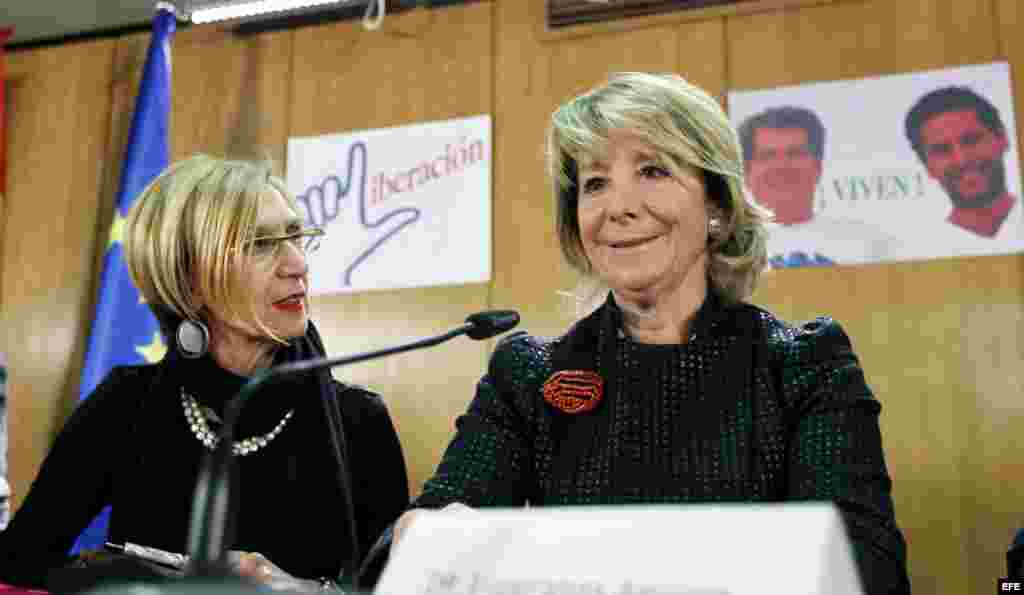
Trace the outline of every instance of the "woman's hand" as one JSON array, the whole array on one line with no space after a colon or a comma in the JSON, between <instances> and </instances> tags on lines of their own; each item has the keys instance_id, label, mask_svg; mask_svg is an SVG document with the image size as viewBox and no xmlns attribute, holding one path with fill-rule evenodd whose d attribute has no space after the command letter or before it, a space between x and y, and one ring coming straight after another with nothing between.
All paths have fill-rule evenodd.
<instances>
[{"instance_id":1,"label":"woman's hand","mask_svg":"<svg viewBox=\"0 0 1024 595\"><path fill-rule=\"evenodd\" d=\"M473 508L457 502L454 502L439 510L427 509L411 509L402 514L396 522L393 531L391 547L393 549L402 537L406 529L410 527L416 519L424 514L466 511L471 511Z\"/></svg>"},{"instance_id":2,"label":"woman's hand","mask_svg":"<svg viewBox=\"0 0 1024 595\"><path fill-rule=\"evenodd\" d=\"M233 572L241 578L276 591L287 591L301 593L314 593L320 591L320 583L316 581L296 578L284 571L260 553L231 550L228 554L228 561Z\"/></svg>"}]
</instances>

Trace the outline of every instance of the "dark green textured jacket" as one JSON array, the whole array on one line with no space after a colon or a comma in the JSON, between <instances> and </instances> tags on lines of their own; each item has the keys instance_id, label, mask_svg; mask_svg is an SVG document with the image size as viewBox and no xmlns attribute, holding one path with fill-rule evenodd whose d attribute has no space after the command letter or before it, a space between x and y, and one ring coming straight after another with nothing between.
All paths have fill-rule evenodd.
<instances>
[{"instance_id":1,"label":"dark green textured jacket","mask_svg":"<svg viewBox=\"0 0 1024 595\"><path fill-rule=\"evenodd\" d=\"M476 507L655 503L829 501L837 503L847 527L866 594L909 593L904 540L896 524L878 422L881 406L871 393L846 334L837 323L825 317L799 326L788 325L767 312L747 304L727 305L711 294L697 314L688 342L678 345L647 345L634 342L621 331L621 313L612 299L556 340L544 340L522 333L505 338L496 349L467 412L457 420L456 433L439 466L411 507L436 508L455 501ZM590 411L568 414L544 399L544 382L562 370L594 371L603 378L603 399Z\"/></svg>"}]
</instances>

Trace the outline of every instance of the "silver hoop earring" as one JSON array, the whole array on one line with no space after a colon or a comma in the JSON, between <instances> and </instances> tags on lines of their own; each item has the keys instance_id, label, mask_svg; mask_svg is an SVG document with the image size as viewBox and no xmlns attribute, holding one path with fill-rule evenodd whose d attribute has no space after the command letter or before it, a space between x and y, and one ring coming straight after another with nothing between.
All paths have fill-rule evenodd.
<instances>
[{"instance_id":1,"label":"silver hoop earring","mask_svg":"<svg viewBox=\"0 0 1024 595\"><path fill-rule=\"evenodd\" d=\"M176 333L176 345L180 354L186 358L191 359L196 359L201 357L206 354L209 346L209 331L207 327L203 322L185 319L179 324Z\"/></svg>"},{"instance_id":2,"label":"silver hoop earring","mask_svg":"<svg viewBox=\"0 0 1024 595\"><path fill-rule=\"evenodd\" d=\"M711 218L708 222L707 233L712 239L716 239L721 229L721 221L717 218Z\"/></svg>"}]
</instances>

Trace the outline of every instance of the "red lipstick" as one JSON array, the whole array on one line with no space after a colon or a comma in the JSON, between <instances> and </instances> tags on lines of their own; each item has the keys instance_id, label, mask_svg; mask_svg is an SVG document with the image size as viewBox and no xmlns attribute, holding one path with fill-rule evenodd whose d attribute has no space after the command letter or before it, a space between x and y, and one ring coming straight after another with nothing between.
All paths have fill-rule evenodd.
<instances>
[{"instance_id":1,"label":"red lipstick","mask_svg":"<svg viewBox=\"0 0 1024 595\"><path fill-rule=\"evenodd\" d=\"M288 312L302 312L304 308L304 302L301 300L295 302L290 301L273 303L273 306L277 309Z\"/></svg>"}]
</instances>

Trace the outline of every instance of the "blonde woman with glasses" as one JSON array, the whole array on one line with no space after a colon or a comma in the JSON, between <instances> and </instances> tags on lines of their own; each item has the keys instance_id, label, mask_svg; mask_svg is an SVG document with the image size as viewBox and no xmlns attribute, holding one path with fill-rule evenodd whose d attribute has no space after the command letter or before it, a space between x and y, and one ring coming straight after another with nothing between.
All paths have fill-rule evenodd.
<instances>
[{"instance_id":1,"label":"blonde woman with glasses","mask_svg":"<svg viewBox=\"0 0 1024 595\"><path fill-rule=\"evenodd\" d=\"M197 155L172 165L143 191L129 215L125 231L125 256L131 277L159 321L169 351L158 364L116 368L76 410L55 441L28 496L0 540L0 582L43 587L48 569L63 565L76 537L105 505L112 505L109 542L129 542L177 553L185 550L197 474L204 455L214 448L225 404L258 369L324 354L320 338L309 318L307 255L316 247L323 230L307 227L293 198L264 165ZM380 395L338 382L325 372L278 383L254 395L241 414L233 447L236 464L234 571L274 589L316 590L338 576L346 560L358 560L363 551L352 552L337 457L346 458L358 543L368 545L405 507L408 497L404 460L389 414ZM330 426L340 424L345 440L333 449ZM323 398L330 402L330 415L325 414Z\"/></svg>"},{"instance_id":2,"label":"blonde woman with glasses","mask_svg":"<svg viewBox=\"0 0 1024 595\"><path fill-rule=\"evenodd\" d=\"M553 114L548 134L549 170L557 216L553 224L564 258L588 280L579 303L594 302L565 334L551 340L520 333L500 342L437 470L399 523L377 543L374 560L426 509L497 506L547 506L727 502L834 501L844 517L868 595L908 593L905 542L896 524L878 422L880 410L843 328L829 317L794 326L747 302L766 264L766 221L771 214L748 199L742 189L743 167L738 137L716 99L677 76L627 72L561 106Z\"/></svg>"}]
</instances>

